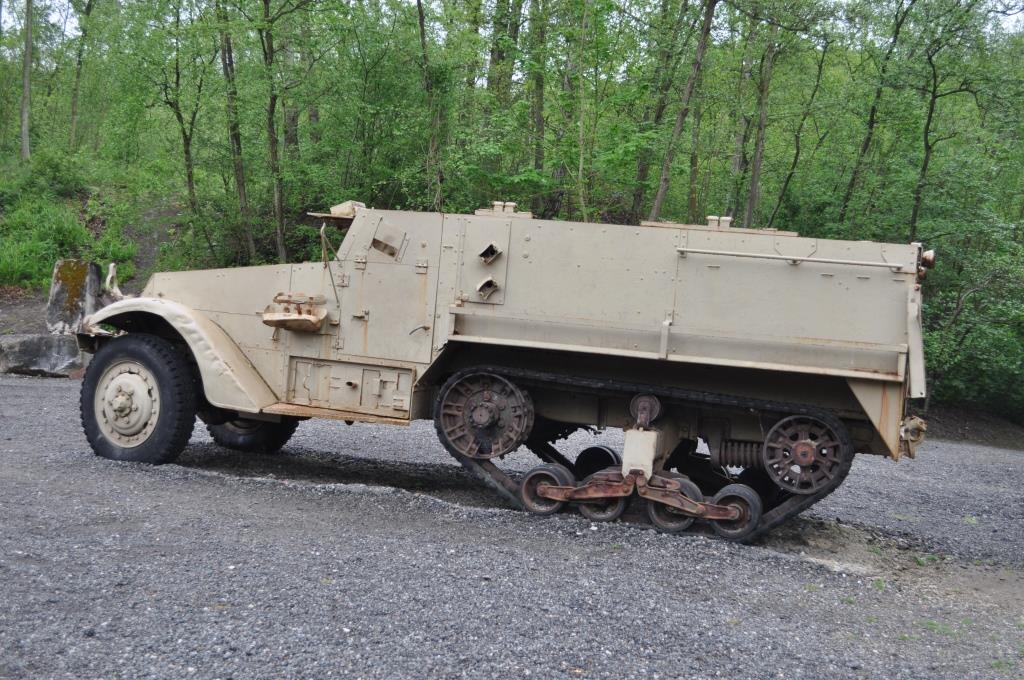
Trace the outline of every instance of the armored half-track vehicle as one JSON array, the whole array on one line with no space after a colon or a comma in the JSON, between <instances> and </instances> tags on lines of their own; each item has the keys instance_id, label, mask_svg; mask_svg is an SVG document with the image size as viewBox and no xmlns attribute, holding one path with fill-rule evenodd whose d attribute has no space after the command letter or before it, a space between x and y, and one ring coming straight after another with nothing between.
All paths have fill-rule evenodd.
<instances>
[{"instance_id":1,"label":"armored half-track vehicle","mask_svg":"<svg viewBox=\"0 0 1024 680\"><path fill-rule=\"evenodd\" d=\"M301 419L320 418L401 425L430 418L449 454L511 504L537 514L552 514L570 505L593 521L615 521L634 497L642 498L651 523L662 532L683 532L696 521L709 522L717 534L735 540L754 538L812 505L842 484L856 453L913 457L926 425L908 414L908 400L925 396L920 282L935 257L917 245L803 238L789 231L733 229L728 218L711 217L706 225L647 223L635 226L539 220L505 202L467 216L375 210L350 201L323 215L321 262L154 274L140 296L120 299L87 318L79 336L82 348L94 354L82 384L81 417L94 452L111 459L163 463L173 460L187 443L198 414L218 444L242 451L274 452L285 445ZM580 428L623 428L623 451L596 445L570 460L556 444ZM502 467L502 460L522 446L537 456L539 465L523 475ZM348 228L336 252L329 242L335 225Z\"/></svg>"}]
</instances>

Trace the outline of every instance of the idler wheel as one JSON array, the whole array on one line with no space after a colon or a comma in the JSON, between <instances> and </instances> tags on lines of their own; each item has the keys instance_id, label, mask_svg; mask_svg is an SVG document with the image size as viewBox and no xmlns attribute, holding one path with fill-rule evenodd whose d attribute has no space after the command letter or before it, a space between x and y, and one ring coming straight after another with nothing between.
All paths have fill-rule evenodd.
<instances>
[{"instance_id":1,"label":"idler wheel","mask_svg":"<svg viewBox=\"0 0 1024 680\"><path fill-rule=\"evenodd\" d=\"M613 449L607 446L598 445L587 448L580 452L574 463L574 469L578 478L585 479L595 473L610 467L621 467L621 456Z\"/></svg>"},{"instance_id":2,"label":"idler wheel","mask_svg":"<svg viewBox=\"0 0 1024 680\"><path fill-rule=\"evenodd\" d=\"M660 533L678 533L686 530L693 524L696 518L686 514L676 508L653 501L647 500L647 513L651 523ZM704 497L698 485L688 478L673 475L673 479L680 484L682 493L688 498L697 502L704 502Z\"/></svg>"},{"instance_id":3,"label":"idler wheel","mask_svg":"<svg viewBox=\"0 0 1024 680\"><path fill-rule=\"evenodd\" d=\"M472 371L455 375L443 386L435 411L435 423L443 444L453 453L475 459L483 460L505 455L516 450L529 437L534 421L534 408L529 396L504 377L484 371Z\"/></svg>"},{"instance_id":4,"label":"idler wheel","mask_svg":"<svg viewBox=\"0 0 1024 680\"><path fill-rule=\"evenodd\" d=\"M838 474L845 458L841 437L826 422L811 416L791 416L781 420L768 432L762 451L762 461L767 474L778 487L789 492L804 495L814 494L831 484Z\"/></svg>"},{"instance_id":5,"label":"idler wheel","mask_svg":"<svg viewBox=\"0 0 1024 680\"><path fill-rule=\"evenodd\" d=\"M712 521L713 530L720 536L729 540L740 541L752 534L758 526L762 513L762 505L759 495L751 488L742 484L730 484L720 490L713 498L712 504L735 508L741 513L737 520L718 520Z\"/></svg>"},{"instance_id":6,"label":"idler wheel","mask_svg":"<svg viewBox=\"0 0 1024 680\"><path fill-rule=\"evenodd\" d=\"M579 503L579 511L586 518L593 522L611 522L620 518L627 509L630 497L620 496L616 497L598 499L588 502ZM593 475L589 475L584 481L584 485L592 479ZM606 448L604 447L592 447L596 448Z\"/></svg>"},{"instance_id":7,"label":"idler wheel","mask_svg":"<svg viewBox=\"0 0 1024 680\"><path fill-rule=\"evenodd\" d=\"M543 464L532 469L522 478L519 489L519 497L525 509L532 513L540 515L551 515L564 508L565 502L540 496L538 490L544 486L575 486L575 479L570 471L563 466L556 464Z\"/></svg>"}]
</instances>

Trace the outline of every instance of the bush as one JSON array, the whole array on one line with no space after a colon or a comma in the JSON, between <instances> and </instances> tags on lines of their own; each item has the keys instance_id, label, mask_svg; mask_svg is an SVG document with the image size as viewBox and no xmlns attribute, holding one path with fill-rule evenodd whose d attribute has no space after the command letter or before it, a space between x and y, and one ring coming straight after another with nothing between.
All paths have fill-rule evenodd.
<instances>
[{"instance_id":1,"label":"bush","mask_svg":"<svg viewBox=\"0 0 1024 680\"><path fill-rule=\"evenodd\" d=\"M14 162L5 164L0 170L0 212L4 212L22 201L35 197L39 198L64 199L82 196L86 189L86 183L81 162L76 156L70 156L64 153L45 149L34 154L29 164Z\"/></svg>"},{"instance_id":2,"label":"bush","mask_svg":"<svg viewBox=\"0 0 1024 680\"><path fill-rule=\"evenodd\" d=\"M130 260L134 254L134 246L125 240L120 229L107 229L98 240L84 226L73 209L65 203L39 195L21 199L0 221L0 285L10 285L45 288L49 283L54 263L60 258L79 257L105 262L111 260L121 262Z\"/></svg>"},{"instance_id":3,"label":"bush","mask_svg":"<svg viewBox=\"0 0 1024 680\"><path fill-rule=\"evenodd\" d=\"M72 198L80 195L87 189L82 166L78 157L49 149L42 149L31 156L31 170L25 190L34 194L51 195L62 198Z\"/></svg>"}]
</instances>

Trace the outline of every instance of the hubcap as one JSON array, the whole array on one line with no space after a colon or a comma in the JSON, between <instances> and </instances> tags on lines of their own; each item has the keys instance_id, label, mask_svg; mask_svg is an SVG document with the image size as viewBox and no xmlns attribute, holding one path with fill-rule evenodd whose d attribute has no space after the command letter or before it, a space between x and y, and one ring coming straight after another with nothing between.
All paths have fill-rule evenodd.
<instances>
[{"instance_id":1,"label":"hubcap","mask_svg":"<svg viewBox=\"0 0 1024 680\"><path fill-rule=\"evenodd\" d=\"M104 436L123 449L135 447L146 441L151 435L159 416L159 396L155 378L150 370L136 361L124 360L109 366L99 380L94 400L94 408L97 421Z\"/></svg>"}]
</instances>

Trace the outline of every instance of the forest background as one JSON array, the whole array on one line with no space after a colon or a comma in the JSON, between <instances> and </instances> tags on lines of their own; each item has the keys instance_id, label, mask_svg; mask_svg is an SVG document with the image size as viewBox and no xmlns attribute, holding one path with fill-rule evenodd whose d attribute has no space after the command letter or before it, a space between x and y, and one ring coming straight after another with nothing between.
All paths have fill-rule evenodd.
<instances>
[{"instance_id":1,"label":"forest background","mask_svg":"<svg viewBox=\"0 0 1024 680\"><path fill-rule=\"evenodd\" d=\"M0 0L0 286L43 287L56 258L77 255L121 262L122 278L160 269L230 266L318 257L319 241L304 214L352 198L380 208L467 212L499 199L516 201L542 218L633 223L647 218L701 223L707 214L732 215L736 226L791 229L812 237L922 242L938 251L938 266L925 281L926 347L932 400L971 405L1024 422L1024 25L1021 3L990 0ZM139 243L158 255L134 272Z\"/></svg>"}]
</instances>

